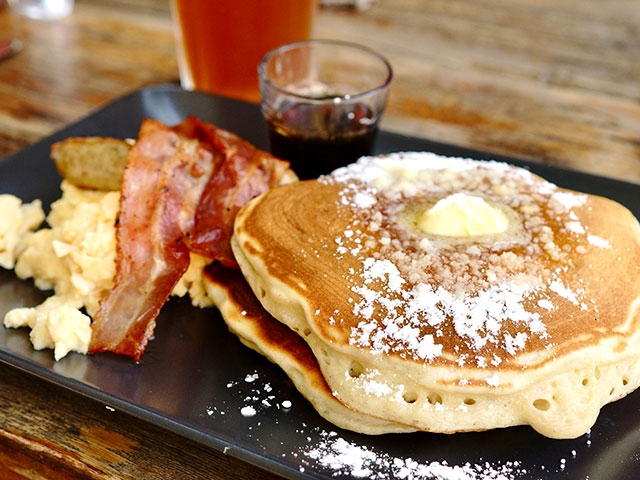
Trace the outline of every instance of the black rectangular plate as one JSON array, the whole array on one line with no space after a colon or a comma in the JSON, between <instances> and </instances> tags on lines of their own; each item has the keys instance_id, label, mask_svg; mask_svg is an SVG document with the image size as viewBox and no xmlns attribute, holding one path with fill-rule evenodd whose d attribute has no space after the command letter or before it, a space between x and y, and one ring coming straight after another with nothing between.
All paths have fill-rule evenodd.
<instances>
[{"instance_id":1,"label":"black rectangular plate","mask_svg":"<svg viewBox=\"0 0 640 480\"><path fill-rule=\"evenodd\" d=\"M465 471L468 479L493 478L537 478L583 478L640 479L640 391L604 408L592 432L577 439L560 441L542 437L527 426L477 433L442 435L424 433L368 436L340 430L323 420L295 389L281 370L242 345L226 328L216 309L196 309L185 300L171 300L161 312L155 336L139 364L108 354L88 356L72 354L55 363L51 351L33 351L26 331L0 328L0 361L123 411L288 478L394 478L401 475L400 465L410 466L415 478L442 478ZM258 106L194 92L187 92L172 84L141 89L112 103L84 119L0 162L0 193L13 193L27 202L40 197L46 206L60 196L60 178L48 156L51 143L66 137L96 135L135 139L142 119L155 118L169 124L177 123L190 113L232 131L261 148L267 148L267 135ZM640 187L629 183L538 165L381 131L377 144L377 153L401 151L430 151L446 155L503 160L530 169L558 185L616 199L640 217ZM39 304L47 295L8 271L0 270L0 318L11 308ZM353 452L342 469L328 463L327 446L340 445L339 438L352 444ZM355 469L358 459L369 472ZM253 408L255 415L242 414L245 407ZM320 460L313 458L318 451L324 452ZM368 451L371 460L363 460Z\"/></svg>"}]
</instances>

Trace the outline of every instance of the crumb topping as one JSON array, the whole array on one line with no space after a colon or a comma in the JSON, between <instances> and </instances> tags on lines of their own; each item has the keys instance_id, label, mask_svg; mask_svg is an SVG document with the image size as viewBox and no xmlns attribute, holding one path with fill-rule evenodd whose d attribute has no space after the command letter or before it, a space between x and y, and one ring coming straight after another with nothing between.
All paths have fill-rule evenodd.
<instances>
[{"instance_id":1,"label":"crumb topping","mask_svg":"<svg viewBox=\"0 0 640 480\"><path fill-rule=\"evenodd\" d=\"M561 190L527 171L501 163L441 157L426 152L367 158L319 179L328 184L341 184L340 205L352 211L354 220L330 247L337 258L351 256L356 258L360 267L344 274L352 292L350 312L332 312L332 322L355 315L361 321L351 330L350 343L377 353L397 352L417 360L429 362L443 355L444 340L454 335L460 348L458 362L486 367L494 366L522 351L533 341L548 347L553 345L542 316L557 308L550 291L581 309L593 308L582 289L564 283L562 274L572 268L572 250L583 254L587 244L601 248L612 248L607 240L590 234L573 210L586 202L587 195ZM477 237L453 238L426 233L416 227L414 211L459 192L480 197L510 213L509 229L505 232Z\"/></svg>"}]
</instances>

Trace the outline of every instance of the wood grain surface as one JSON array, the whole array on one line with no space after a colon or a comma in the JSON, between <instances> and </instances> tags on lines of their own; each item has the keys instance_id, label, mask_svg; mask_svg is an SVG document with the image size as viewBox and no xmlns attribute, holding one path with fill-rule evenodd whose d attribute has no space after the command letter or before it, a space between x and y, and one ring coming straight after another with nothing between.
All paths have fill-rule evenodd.
<instances>
[{"instance_id":1,"label":"wood grain surface","mask_svg":"<svg viewBox=\"0 0 640 480\"><path fill-rule=\"evenodd\" d=\"M383 128L454 144L618 178L640 183L640 56L640 9L634 0L603 3L597 0L577 1L494 0L451 1L396 0L376 3L365 15L327 15L319 17L318 30L328 37L347 36L351 40L371 44L391 60L395 73L389 105Z\"/></svg>"},{"instance_id":2,"label":"wood grain surface","mask_svg":"<svg viewBox=\"0 0 640 480\"><path fill-rule=\"evenodd\" d=\"M486 0L474 1L378 0L366 11L333 8L320 10L315 27L315 36L346 39L370 45L388 57L396 73L383 128L412 135L640 183L640 61L640 10L634 0L618 0L604 4L599 0L539 2L534 0ZM0 14L0 39L21 38L26 48L18 55L0 64L0 158L20 149L126 93L149 84L178 81L168 1L154 0L78 0L73 16L58 22L40 22L23 18L5 8Z\"/></svg>"},{"instance_id":3,"label":"wood grain surface","mask_svg":"<svg viewBox=\"0 0 640 480\"><path fill-rule=\"evenodd\" d=\"M255 478L269 480L281 478L271 474L121 412L108 409L104 405L0 363L0 476L3 480L32 479L60 480L65 479L190 479L241 480Z\"/></svg>"},{"instance_id":4,"label":"wood grain surface","mask_svg":"<svg viewBox=\"0 0 640 480\"><path fill-rule=\"evenodd\" d=\"M383 129L629 181L640 184L640 13L636 0L476 0L376 0L368 10L326 8L319 10L314 31L317 37L350 40L369 45L384 54L393 65L395 73ZM168 0L77 0L74 12L69 18L48 22L25 19L6 7L0 7L0 42L19 38L25 46L16 56L0 61L0 160L120 97L143 86L179 81ZM0 365L0 478L14 479L103 478L275 478L271 475L138 420L5 365Z\"/></svg>"}]
</instances>

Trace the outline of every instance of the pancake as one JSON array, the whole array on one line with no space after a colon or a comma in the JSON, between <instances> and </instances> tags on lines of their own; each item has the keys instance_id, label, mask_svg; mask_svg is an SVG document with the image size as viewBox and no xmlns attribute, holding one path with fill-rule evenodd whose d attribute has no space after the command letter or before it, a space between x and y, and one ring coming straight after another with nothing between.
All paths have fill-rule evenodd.
<instances>
[{"instance_id":1,"label":"pancake","mask_svg":"<svg viewBox=\"0 0 640 480\"><path fill-rule=\"evenodd\" d=\"M322 417L339 427L368 434L396 433L414 431L411 427L382 420L360 413L340 403L333 395L320 371L318 363L310 349L300 336L272 317L264 310L240 272L214 262L203 271L204 284L208 295L220 311L227 326L244 344L280 366L290 378L298 390L314 407Z\"/></svg>"},{"instance_id":2,"label":"pancake","mask_svg":"<svg viewBox=\"0 0 640 480\"><path fill-rule=\"evenodd\" d=\"M640 385L640 226L630 210L609 199L562 189L525 170L502 163L440 157L429 153L405 153L365 158L326 177L275 188L245 206L236 217L232 248L243 273L262 306L274 317L298 333L310 347L334 396L346 405L374 417L426 431L447 433L482 430L526 424L550 438L574 438L586 432L594 424L602 406L625 396ZM443 231L425 229L421 219L458 193L485 202L507 227L465 235L453 232L455 210L444 210Z\"/></svg>"}]
</instances>

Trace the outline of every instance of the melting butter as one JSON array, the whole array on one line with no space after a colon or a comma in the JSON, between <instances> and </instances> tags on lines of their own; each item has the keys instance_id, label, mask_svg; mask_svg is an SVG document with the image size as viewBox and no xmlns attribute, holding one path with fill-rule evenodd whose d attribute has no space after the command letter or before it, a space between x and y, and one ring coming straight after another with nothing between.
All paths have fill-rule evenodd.
<instances>
[{"instance_id":1,"label":"melting butter","mask_svg":"<svg viewBox=\"0 0 640 480\"><path fill-rule=\"evenodd\" d=\"M440 200L431 207L418 215L417 226L421 231L431 234L452 237L468 237L497 234L505 232L509 227L509 220L504 212L499 208L493 206L479 196L469 195L462 193L456 193Z\"/></svg>"}]
</instances>

